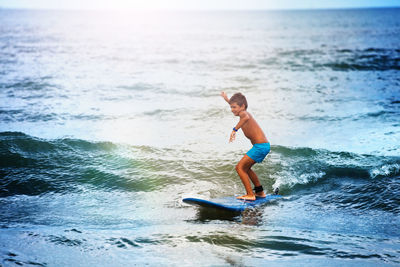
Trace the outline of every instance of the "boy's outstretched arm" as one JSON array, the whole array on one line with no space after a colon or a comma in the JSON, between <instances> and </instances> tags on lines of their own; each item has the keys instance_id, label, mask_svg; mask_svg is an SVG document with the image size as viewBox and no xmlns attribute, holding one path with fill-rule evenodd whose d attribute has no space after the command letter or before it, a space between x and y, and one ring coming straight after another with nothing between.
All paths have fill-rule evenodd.
<instances>
[{"instance_id":1,"label":"boy's outstretched arm","mask_svg":"<svg viewBox=\"0 0 400 267\"><path fill-rule=\"evenodd\" d=\"M250 118L247 112L243 111L238 115L240 116L240 120L236 126L235 127L236 130L239 130ZM233 142L235 139L236 135L236 131L234 129L231 133L229 142Z\"/></svg>"},{"instance_id":2,"label":"boy's outstretched arm","mask_svg":"<svg viewBox=\"0 0 400 267\"><path fill-rule=\"evenodd\" d=\"M229 104L229 99L227 95L223 90L221 93L221 95L228 104Z\"/></svg>"}]
</instances>

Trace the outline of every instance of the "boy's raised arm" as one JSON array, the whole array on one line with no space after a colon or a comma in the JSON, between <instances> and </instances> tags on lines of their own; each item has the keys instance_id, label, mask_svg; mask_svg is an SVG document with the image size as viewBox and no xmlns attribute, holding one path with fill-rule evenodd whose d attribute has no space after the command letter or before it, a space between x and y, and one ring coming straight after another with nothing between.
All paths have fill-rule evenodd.
<instances>
[{"instance_id":1,"label":"boy's raised arm","mask_svg":"<svg viewBox=\"0 0 400 267\"><path fill-rule=\"evenodd\" d=\"M228 104L229 104L229 99L227 95L223 90L221 93L221 95Z\"/></svg>"}]
</instances>

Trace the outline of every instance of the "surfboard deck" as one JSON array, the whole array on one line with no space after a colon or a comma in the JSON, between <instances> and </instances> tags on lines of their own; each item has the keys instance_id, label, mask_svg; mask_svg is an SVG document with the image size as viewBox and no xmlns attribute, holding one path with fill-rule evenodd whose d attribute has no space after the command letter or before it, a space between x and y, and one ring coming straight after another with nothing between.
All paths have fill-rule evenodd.
<instances>
[{"instance_id":1,"label":"surfboard deck","mask_svg":"<svg viewBox=\"0 0 400 267\"><path fill-rule=\"evenodd\" d=\"M236 196L232 196L214 199L208 200L196 198L186 198L182 199L183 202L188 204L195 205L205 208L211 208L235 212L241 212L248 208L252 208L271 201L283 197L280 195L268 195L264 198L257 197L255 201L243 200L237 199Z\"/></svg>"}]
</instances>

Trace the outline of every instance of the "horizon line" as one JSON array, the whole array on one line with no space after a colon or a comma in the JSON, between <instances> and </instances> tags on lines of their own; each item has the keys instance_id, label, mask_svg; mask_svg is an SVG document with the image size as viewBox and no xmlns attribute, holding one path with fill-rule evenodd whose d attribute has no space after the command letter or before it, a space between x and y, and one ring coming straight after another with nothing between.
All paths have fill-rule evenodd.
<instances>
[{"instance_id":1,"label":"horizon line","mask_svg":"<svg viewBox=\"0 0 400 267\"><path fill-rule=\"evenodd\" d=\"M101 8L57 8L35 7L7 7L0 6L0 10L30 10L57 11L122 11L126 12L133 11L201 11L264 11L302 11L325 10L344 10L367 9L393 9L400 8L400 4L397 6L371 6L349 7L326 7L288 8L259 8L261 9L253 8L215 8L157 8L105 8L107 7Z\"/></svg>"}]
</instances>

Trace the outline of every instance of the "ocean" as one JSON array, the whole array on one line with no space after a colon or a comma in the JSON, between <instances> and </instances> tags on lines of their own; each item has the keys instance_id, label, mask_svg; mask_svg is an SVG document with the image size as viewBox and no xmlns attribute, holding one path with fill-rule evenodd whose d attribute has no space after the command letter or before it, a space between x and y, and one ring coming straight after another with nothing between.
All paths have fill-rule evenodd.
<instances>
[{"instance_id":1,"label":"ocean","mask_svg":"<svg viewBox=\"0 0 400 267\"><path fill-rule=\"evenodd\" d=\"M258 11L109 11L0 10L0 266L333 266L400 266L400 8L377 9ZM214 211L207 211L182 203L184 197L214 198L244 194L244 189L235 169L236 164L252 145L240 130L234 143L228 143L230 133L238 121L220 95L221 91L244 94L249 104L248 110L263 129L271 144L271 152L264 162L253 167L268 194L279 186L282 199L230 217Z\"/></svg>"}]
</instances>

